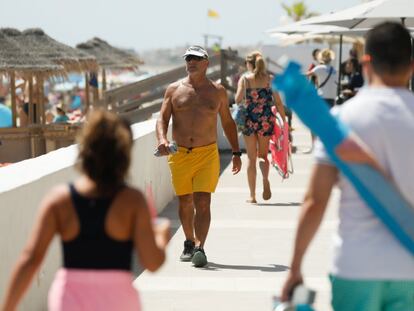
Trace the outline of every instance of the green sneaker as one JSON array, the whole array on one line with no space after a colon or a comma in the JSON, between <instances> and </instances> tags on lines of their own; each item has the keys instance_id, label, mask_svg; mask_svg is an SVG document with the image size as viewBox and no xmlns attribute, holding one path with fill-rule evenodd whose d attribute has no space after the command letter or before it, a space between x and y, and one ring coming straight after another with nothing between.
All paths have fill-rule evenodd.
<instances>
[{"instance_id":1,"label":"green sneaker","mask_svg":"<svg viewBox=\"0 0 414 311\"><path fill-rule=\"evenodd\" d=\"M195 248L195 244L194 241L188 240L187 239L184 243L184 249L180 257L180 261L187 262L191 261L192 258L194 253Z\"/></svg>"},{"instance_id":2,"label":"green sneaker","mask_svg":"<svg viewBox=\"0 0 414 311\"><path fill-rule=\"evenodd\" d=\"M196 267L202 267L206 266L208 262L205 253L204 249L200 248L201 247L196 247L194 251L194 254L192 258L192 264Z\"/></svg>"}]
</instances>

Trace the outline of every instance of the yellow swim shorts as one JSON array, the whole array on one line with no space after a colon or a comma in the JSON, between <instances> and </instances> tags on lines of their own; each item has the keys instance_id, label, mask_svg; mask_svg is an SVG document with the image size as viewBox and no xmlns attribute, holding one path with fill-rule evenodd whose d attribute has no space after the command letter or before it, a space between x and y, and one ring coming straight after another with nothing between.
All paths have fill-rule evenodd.
<instances>
[{"instance_id":1,"label":"yellow swim shorts","mask_svg":"<svg viewBox=\"0 0 414 311\"><path fill-rule=\"evenodd\" d=\"M218 182L220 167L219 154L217 144L212 144L205 146L190 149L183 147L178 147L178 152L169 156L168 159L168 163L171 171L172 181L177 196L199 192L206 192L210 193L214 192Z\"/></svg>"}]
</instances>

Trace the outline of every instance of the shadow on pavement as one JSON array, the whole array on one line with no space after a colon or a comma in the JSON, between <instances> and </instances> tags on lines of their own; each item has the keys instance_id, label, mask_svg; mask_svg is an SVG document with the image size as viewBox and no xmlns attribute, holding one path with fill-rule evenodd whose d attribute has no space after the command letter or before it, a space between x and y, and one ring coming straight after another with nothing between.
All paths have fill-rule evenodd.
<instances>
[{"instance_id":1,"label":"shadow on pavement","mask_svg":"<svg viewBox=\"0 0 414 311\"><path fill-rule=\"evenodd\" d=\"M230 270L256 270L264 272L283 272L289 270L289 267L282 265L280 265L272 264L268 266L257 266L235 265L230 265L220 264L212 262L209 262L207 266L202 269L207 270L213 271Z\"/></svg>"},{"instance_id":2,"label":"shadow on pavement","mask_svg":"<svg viewBox=\"0 0 414 311\"><path fill-rule=\"evenodd\" d=\"M299 202L291 202L287 203L258 203L255 205L260 206L281 206L279 207L287 206L285 207L292 206L299 206L303 203Z\"/></svg>"}]
</instances>

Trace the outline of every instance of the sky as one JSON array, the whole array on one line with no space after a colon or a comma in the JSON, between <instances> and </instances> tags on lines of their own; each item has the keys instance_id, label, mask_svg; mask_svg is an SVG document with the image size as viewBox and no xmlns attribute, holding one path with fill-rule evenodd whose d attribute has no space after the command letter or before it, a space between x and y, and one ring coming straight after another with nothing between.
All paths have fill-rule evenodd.
<instances>
[{"instance_id":1,"label":"sky","mask_svg":"<svg viewBox=\"0 0 414 311\"><path fill-rule=\"evenodd\" d=\"M2 16L0 22L0 27L11 27L21 30L34 27L40 27L50 36L59 41L74 46L91 38L97 36L118 47L133 48L138 52L158 48L171 48L191 44L204 44L203 34L207 33L216 35L223 36L223 46L248 45L260 43L270 44L275 41L264 33L268 29L278 26L287 19L281 6L282 0L128 0L15 0L11 1L1 0ZM311 12L326 13L359 4L362 0L304 0ZM218 19L207 18L208 8L215 11L220 15ZM283 0L287 4L291 4L295 0Z\"/></svg>"}]
</instances>

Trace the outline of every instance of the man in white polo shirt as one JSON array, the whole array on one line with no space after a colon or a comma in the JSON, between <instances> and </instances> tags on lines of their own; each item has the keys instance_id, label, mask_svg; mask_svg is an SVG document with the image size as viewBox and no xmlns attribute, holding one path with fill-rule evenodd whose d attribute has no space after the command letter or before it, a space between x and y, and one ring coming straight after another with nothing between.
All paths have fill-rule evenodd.
<instances>
[{"instance_id":1,"label":"man in white polo shirt","mask_svg":"<svg viewBox=\"0 0 414 311\"><path fill-rule=\"evenodd\" d=\"M331 272L332 294L332 304L335 311L403 311L414 310L414 256L407 250L400 243L363 201L353 187L338 171L331 163L322 145L318 143L315 150L316 162L313 169L311 180L302 208L290 271L282 291L282 300L287 300L289 292L296 284L302 282L301 266L303 257L321 222L333 186L337 183L341 191L339 214L339 226L334 242L335 250ZM390 177L407 201L414 207L414 96L406 87L413 71L412 51L410 34L401 24L387 22L377 26L366 35L366 54L363 60L364 77L370 86L364 88L352 99L346 102L337 112L341 120L348 125L367 146L385 172Z\"/></svg>"}]
</instances>

